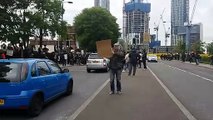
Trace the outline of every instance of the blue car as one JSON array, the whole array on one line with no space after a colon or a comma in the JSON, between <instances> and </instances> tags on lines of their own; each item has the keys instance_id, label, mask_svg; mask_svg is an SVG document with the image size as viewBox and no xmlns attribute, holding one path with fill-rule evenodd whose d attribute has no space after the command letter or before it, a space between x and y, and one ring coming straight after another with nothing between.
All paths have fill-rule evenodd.
<instances>
[{"instance_id":1,"label":"blue car","mask_svg":"<svg viewBox=\"0 0 213 120\"><path fill-rule=\"evenodd\" d=\"M44 105L50 101L61 95L71 95L73 90L73 78L71 74L68 69L63 69L59 67L56 63L48 59L32 59L0 59L0 110L9 109L17 109L26 110L32 116L38 116L41 112Z\"/></svg>"}]
</instances>

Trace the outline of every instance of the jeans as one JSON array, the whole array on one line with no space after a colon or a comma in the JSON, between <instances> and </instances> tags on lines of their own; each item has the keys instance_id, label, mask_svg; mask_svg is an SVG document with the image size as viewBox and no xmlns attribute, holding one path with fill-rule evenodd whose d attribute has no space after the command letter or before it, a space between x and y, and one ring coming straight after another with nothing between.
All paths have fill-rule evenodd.
<instances>
[{"instance_id":1,"label":"jeans","mask_svg":"<svg viewBox=\"0 0 213 120\"><path fill-rule=\"evenodd\" d=\"M121 91L121 84L120 79L121 81L121 74L122 70L120 69L115 69L117 70L111 69L110 72L110 87L112 92L116 91L115 90L115 76L116 78L116 83L117 91Z\"/></svg>"},{"instance_id":2,"label":"jeans","mask_svg":"<svg viewBox=\"0 0 213 120\"><path fill-rule=\"evenodd\" d=\"M132 67L133 69L133 77L135 75L136 71L136 66L138 65L130 63L129 66L129 74L127 75L131 75L132 73Z\"/></svg>"},{"instance_id":3,"label":"jeans","mask_svg":"<svg viewBox=\"0 0 213 120\"><path fill-rule=\"evenodd\" d=\"M129 64L131 63L128 62L124 64L124 70L128 69L129 68Z\"/></svg>"},{"instance_id":4,"label":"jeans","mask_svg":"<svg viewBox=\"0 0 213 120\"><path fill-rule=\"evenodd\" d=\"M146 60L141 61L143 62L144 69L147 69L146 62Z\"/></svg>"},{"instance_id":5,"label":"jeans","mask_svg":"<svg viewBox=\"0 0 213 120\"><path fill-rule=\"evenodd\" d=\"M196 65L199 65L199 59L195 59Z\"/></svg>"}]
</instances>

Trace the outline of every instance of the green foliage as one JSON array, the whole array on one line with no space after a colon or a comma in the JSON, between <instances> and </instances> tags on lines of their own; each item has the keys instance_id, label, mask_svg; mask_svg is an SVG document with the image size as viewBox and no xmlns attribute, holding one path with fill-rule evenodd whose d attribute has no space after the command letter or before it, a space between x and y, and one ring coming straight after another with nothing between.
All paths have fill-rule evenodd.
<instances>
[{"instance_id":1,"label":"green foliage","mask_svg":"<svg viewBox=\"0 0 213 120\"><path fill-rule=\"evenodd\" d=\"M174 52L181 53L185 53L186 49L186 45L185 42L181 41L183 40L179 40L178 39L177 44L174 49Z\"/></svg>"},{"instance_id":2,"label":"green foliage","mask_svg":"<svg viewBox=\"0 0 213 120\"><path fill-rule=\"evenodd\" d=\"M209 55L213 55L213 42L212 42L208 44L207 47L207 51Z\"/></svg>"},{"instance_id":3,"label":"green foliage","mask_svg":"<svg viewBox=\"0 0 213 120\"><path fill-rule=\"evenodd\" d=\"M127 44L126 43L123 39L119 39L118 41L121 46L122 46L122 51L123 49L126 53L127 49Z\"/></svg>"},{"instance_id":4,"label":"green foliage","mask_svg":"<svg viewBox=\"0 0 213 120\"><path fill-rule=\"evenodd\" d=\"M112 43L116 43L119 36L120 36L119 27L117 23L116 22L116 18L113 16L106 10L102 8L96 7L92 7L94 8L84 9L82 13L75 17L74 21L74 25L77 35L77 40L79 41L80 47L86 50L91 51L96 51L96 41L110 39L112 40Z\"/></svg>"},{"instance_id":5,"label":"green foliage","mask_svg":"<svg viewBox=\"0 0 213 120\"><path fill-rule=\"evenodd\" d=\"M64 36L65 36L66 31L65 26L66 26L66 22L62 21L62 17L61 17L64 11L62 8L62 1L60 0L1 0L0 5L0 40L6 41L10 41L13 45L22 41L24 44L29 42L29 37L33 37L32 36L36 37L40 36L40 31L39 33L40 28L43 31L42 36L50 36L55 37L57 33L58 34Z\"/></svg>"},{"instance_id":6,"label":"green foliage","mask_svg":"<svg viewBox=\"0 0 213 120\"><path fill-rule=\"evenodd\" d=\"M206 55L208 54L200 54L201 58L201 61L200 62L208 64L211 62L210 58L211 56Z\"/></svg>"},{"instance_id":7,"label":"green foliage","mask_svg":"<svg viewBox=\"0 0 213 120\"><path fill-rule=\"evenodd\" d=\"M200 53L204 53L205 49L204 51L204 45L205 43L201 41L196 41L198 42L192 43L191 50L192 51L202 54Z\"/></svg>"}]
</instances>

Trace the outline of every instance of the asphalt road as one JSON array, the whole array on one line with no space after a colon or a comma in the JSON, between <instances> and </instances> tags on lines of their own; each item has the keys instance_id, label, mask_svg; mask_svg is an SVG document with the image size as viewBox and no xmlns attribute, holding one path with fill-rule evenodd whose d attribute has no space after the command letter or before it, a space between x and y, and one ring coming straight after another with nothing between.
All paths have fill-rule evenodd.
<instances>
[{"instance_id":1,"label":"asphalt road","mask_svg":"<svg viewBox=\"0 0 213 120\"><path fill-rule=\"evenodd\" d=\"M63 96L52 102L47 105L39 116L34 118L31 118L26 115L26 112L20 111L11 110L7 111L4 111L0 113L0 120L65 120L71 115L98 89L109 77L109 73L101 72L97 72L87 73L86 70L85 66L71 66L73 67L68 67L73 76L74 80L74 84L73 95L66 97Z\"/></svg>"},{"instance_id":2,"label":"asphalt road","mask_svg":"<svg viewBox=\"0 0 213 120\"><path fill-rule=\"evenodd\" d=\"M213 93L212 95L213 87L213 69L197 66L194 64L183 63L178 61L161 61L157 63L147 63L150 69L163 83L171 92L182 104L197 120L213 120L213 116L212 112L213 106ZM35 118L31 118L27 117L25 112L15 111L8 111L0 113L0 120L65 120L69 119L69 116L73 114L94 92L109 78L109 73L97 72L87 73L85 67L86 66L74 66L69 68L74 78L74 92L72 96L65 97L61 97L47 105L44 109L40 116ZM155 82L148 76L148 72L146 73L142 72L144 75L141 76L147 76L147 81L140 81L141 77L135 80L139 82L147 82L147 87L141 88L142 89L140 94L149 96L150 100L144 102L156 102L156 98L162 93L161 97L164 96L165 104L156 104L163 106L162 112L171 109L172 105L172 110L179 111L177 105L172 102L168 97L161 87L158 87L160 93L152 94L148 93L149 89L151 89L149 85L152 84L156 84L153 86L159 86L159 83ZM100 103L104 101L103 97L97 97L93 103L88 109L94 109L93 105L97 107L102 107L97 105L96 101L100 99ZM103 90L98 96L103 96L106 98L111 97L105 94L108 92L108 85ZM134 95L127 93L132 91L136 93L137 89L133 89L134 87L129 86L126 91L126 93L121 98L127 95ZM148 104L142 104L145 99L142 98L138 100L135 98L131 100L137 101L141 106L145 106ZM143 112L146 107L145 107L137 109ZM157 106L153 106L153 110L155 110ZM126 83L132 82L127 79ZM134 86L141 85L135 83ZM87 114L85 110L82 114ZM183 117L181 113L178 112L181 117ZM170 104L169 106L165 107L166 104ZM150 109L150 106L147 106L147 109ZM127 76L123 76L125 80ZM134 104L135 107L139 105ZM148 92L145 94L142 92ZM156 96L150 96L154 94ZM130 108L133 106L129 106ZM160 102L163 103L163 101Z\"/></svg>"},{"instance_id":3,"label":"asphalt road","mask_svg":"<svg viewBox=\"0 0 213 120\"><path fill-rule=\"evenodd\" d=\"M149 66L150 68L157 76L170 90L177 98L196 119L201 120L213 120L213 116L212 112L213 108L213 93L212 95L213 87L213 69L205 68L206 67L197 66L194 64L184 63L177 61L163 61L156 64L150 63Z\"/></svg>"}]
</instances>

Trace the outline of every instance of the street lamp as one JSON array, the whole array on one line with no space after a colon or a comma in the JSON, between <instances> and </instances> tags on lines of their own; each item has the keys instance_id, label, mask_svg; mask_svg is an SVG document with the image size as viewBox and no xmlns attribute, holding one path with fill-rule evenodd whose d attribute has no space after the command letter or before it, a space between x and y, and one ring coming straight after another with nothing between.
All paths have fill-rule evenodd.
<instances>
[{"instance_id":1,"label":"street lamp","mask_svg":"<svg viewBox=\"0 0 213 120\"><path fill-rule=\"evenodd\" d=\"M62 0L61 5L61 7L62 11L61 9L62 15L62 20L61 25L62 27L63 19L63 9L64 3L74 4L73 3L72 1L66 1ZM62 46L60 46L60 40L59 40L61 38L62 40L62 34L59 39L58 39L58 47L59 49L57 50L60 50Z\"/></svg>"}]
</instances>

